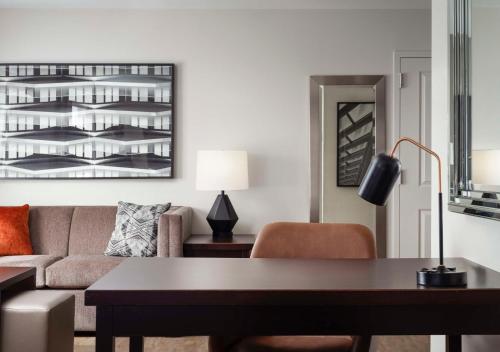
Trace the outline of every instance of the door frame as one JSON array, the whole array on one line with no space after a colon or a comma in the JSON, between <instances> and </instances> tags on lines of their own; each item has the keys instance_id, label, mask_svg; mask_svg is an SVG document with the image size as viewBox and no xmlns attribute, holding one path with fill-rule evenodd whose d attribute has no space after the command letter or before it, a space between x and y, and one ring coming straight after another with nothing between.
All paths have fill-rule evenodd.
<instances>
[{"instance_id":1,"label":"door frame","mask_svg":"<svg viewBox=\"0 0 500 352\"><path fill-rule=\"evenodd\" d=\"M420 51L410 51L396 50L393 54L393 82L392 125L392 137L390 141L391 146L395 144L397 140L401 137L401 118L400 116L401 108L400 104L401 64L402 59L411 58L432 58L430 50ZM400 192L399 187L395 187L391 195L388 212L390 217L389 222L390 230L389 228L387 241L388 245L387 252L387 257L400 257Z\"/></svg>"}]
</instances>

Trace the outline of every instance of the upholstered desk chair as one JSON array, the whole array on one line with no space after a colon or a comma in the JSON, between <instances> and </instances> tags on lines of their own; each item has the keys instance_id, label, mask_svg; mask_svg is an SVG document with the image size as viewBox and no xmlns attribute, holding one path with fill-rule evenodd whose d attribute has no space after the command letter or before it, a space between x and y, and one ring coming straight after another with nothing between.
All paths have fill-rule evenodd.
<instances>
[{"instance_id":1,"label":"upholstered desk chair","mask_svg":"<svg viewBox=\"0 0 500 352\"><path fill-rule=\"evenodd\" d=\"M365 226L354 224L326 224L279 222L266 225L258 235L251 254L251 258L291 258L314 259L365 258L375 258L376 254L374 238L370 230ZM242 338L210 337L209 342L209 352L333 352L367 352L370 346L371 336L360 337L342 336L255 336Z\"/></svg>"}]
</instances>

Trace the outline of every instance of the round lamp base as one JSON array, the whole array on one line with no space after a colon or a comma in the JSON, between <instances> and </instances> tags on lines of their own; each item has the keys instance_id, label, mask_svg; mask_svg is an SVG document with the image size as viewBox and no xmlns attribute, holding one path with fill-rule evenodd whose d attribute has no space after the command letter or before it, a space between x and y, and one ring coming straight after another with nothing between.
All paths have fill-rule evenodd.
<instances>
[{"instance_id":1,"label":"round lamp base","mask_svg":"<svg viewBox=\"0 0 500 352\"><path fill-rule=\"evenodd\" d=\"M467 272L458 271L454 268L449 268L445 266L439 266L431 269L424 268L417 272L417 284L422 286L433 287L463 287L467 285Z\"/></svg>"}]
</instances>

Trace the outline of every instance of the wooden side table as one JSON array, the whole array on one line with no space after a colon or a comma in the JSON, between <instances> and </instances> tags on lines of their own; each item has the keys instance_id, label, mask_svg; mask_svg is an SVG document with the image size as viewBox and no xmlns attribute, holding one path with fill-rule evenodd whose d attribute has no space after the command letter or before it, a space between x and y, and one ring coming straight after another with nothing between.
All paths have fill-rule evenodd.
<instances>
[{"instance_id":1,"label":"wooden side table","mask_svg":"<svg viewBox=\"0 0 500 352\"><path fill-rule=\"evenodd\" d=\"M35 281L36 269L33 267L8 267L0 266L0 305L2 302L2 298L6 297L10 294L20 291L29 290L35 290Z\"/></svg>"},{"instance_id":2,"label":"wooden side table","mask_svg":"<svg viewBox=\"0 0 500 352\"><path fill-rule=\"evenodd\" d=\"M184 257L214 257L237 258L247 258L249 257L255 241L256 236L252 234L240 235L234 235L232 241L228 242L214 242L211 234L192 234L186 241L183 246Z\"/></svg>"},{"instance_id":3,"label":"wooden side table","mask_svg":"<svg viewBox=\"0 0 500 352\"><path fill-rule=\"evenodd\" d=\"M36 269L33 267L16 267L0 266L0 299L3 294L3 291L17 291L30 290L35 289L35 281Z\"/></svg>"}]
</instances>

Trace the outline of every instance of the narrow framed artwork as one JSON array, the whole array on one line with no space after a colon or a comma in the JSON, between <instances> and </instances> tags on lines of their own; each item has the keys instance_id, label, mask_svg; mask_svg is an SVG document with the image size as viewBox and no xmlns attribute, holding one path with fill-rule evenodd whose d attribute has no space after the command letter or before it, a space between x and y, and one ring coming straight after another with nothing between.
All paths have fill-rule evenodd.
<instances>
[{"instance_id":1,"label":"narrow framed artwork","mask_svg":"<svg viewBox=\"0 0 500 352\"><path fill-rule=\"evenodd\" d=\"M174 90L175 68L174 64L154 63L121 64L103 63L0 63L0 179L36 178L40 179L109 178L172 178L174 166Z\"/></svg>"},{"instance_id":2,"label":"narrow framed artwork","mask_svg":"<svg viewBox=\"0 0 500 352\"><path fill-rule=\"evenodd\" d=\"M337 105L337 187L356 187L360 185L362 179L366 172L372 158L375 152L375 115L374 117L375 106L375 102L339 102Z\"/></svg>"}]
</instances>

